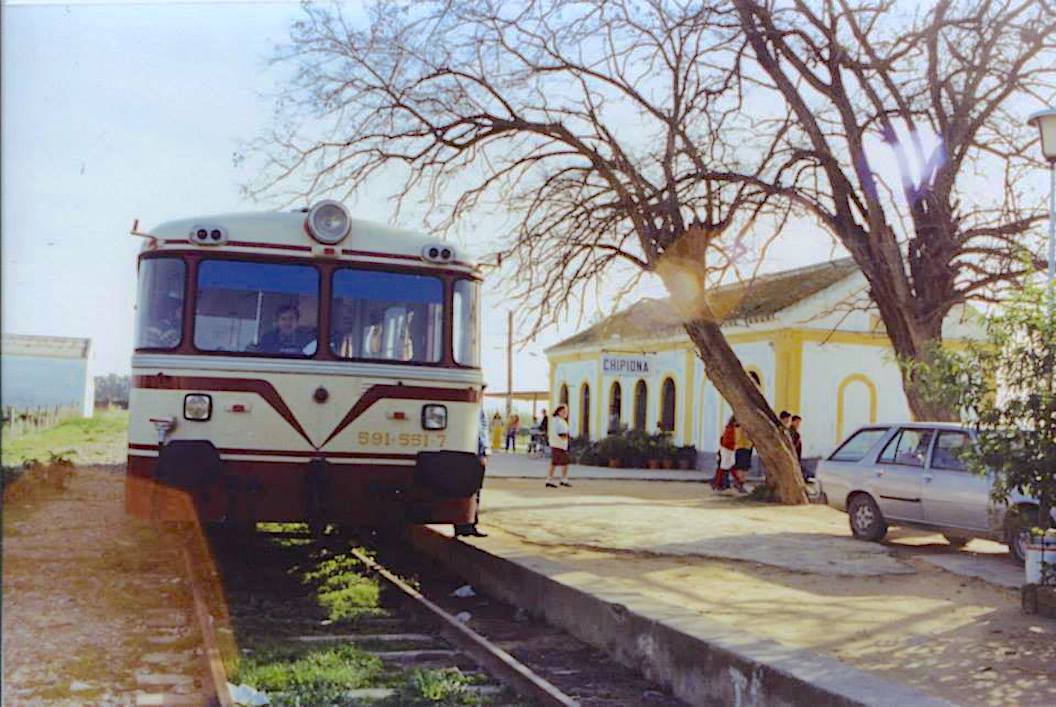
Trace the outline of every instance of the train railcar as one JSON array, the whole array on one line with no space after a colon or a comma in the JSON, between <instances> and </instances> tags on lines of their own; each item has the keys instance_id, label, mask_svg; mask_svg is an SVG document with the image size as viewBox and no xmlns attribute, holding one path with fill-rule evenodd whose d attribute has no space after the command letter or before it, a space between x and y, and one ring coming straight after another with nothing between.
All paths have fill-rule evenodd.
<instances>
[{"instance_id":1,"label":"train railcar","mask_svg":"<svg viewBox=\"0 0 1056 707\"><path fill-rule=\"evenodd\" d=\"M142 234L145 243L138 257L138 287L132 388L130 394L126 509L134 516L171 519L191 502L200 519L213 522L303 521L368 526L398 522L472 522L483 473L477 454L482 379L479 356L479 271L452 244L352 218L342 204L327 200L302 211L207 216L171 221Z\"/></svg>"}]
</instances>

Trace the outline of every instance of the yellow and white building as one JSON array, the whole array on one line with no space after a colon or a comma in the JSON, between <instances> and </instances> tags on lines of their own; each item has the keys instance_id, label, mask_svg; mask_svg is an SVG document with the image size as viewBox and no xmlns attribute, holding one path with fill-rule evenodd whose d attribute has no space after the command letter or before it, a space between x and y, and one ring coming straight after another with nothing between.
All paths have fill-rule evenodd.
<instances>
[{"instance_id":1,"label":"yellow and white building","mask_svg":"<svg viewBox=\"0 0 1056 707\"><path fill-rule=\"evenodd\" d=\"M867 422L911 420L894 354L875 307L868 301L866 280L850 258L757 277L752 280L713 289L708 296L713 309L725 313L723 331L745 368L758 376L765 396L775 410L801 415L805 458L825 455L850 432ZM703 365L680 322L678 311L668 299L644 299L548 349L551 406L567 401L574 436L604 437L613 422L652 432L660 428L670 431L676 444L692 444L702 451L716 451L721 431L732 410L706 378ZM981 336L982 328L975 310L959 306L952 311L943 325L944 341L954 344Z\"/></svg>"}]
</instances>

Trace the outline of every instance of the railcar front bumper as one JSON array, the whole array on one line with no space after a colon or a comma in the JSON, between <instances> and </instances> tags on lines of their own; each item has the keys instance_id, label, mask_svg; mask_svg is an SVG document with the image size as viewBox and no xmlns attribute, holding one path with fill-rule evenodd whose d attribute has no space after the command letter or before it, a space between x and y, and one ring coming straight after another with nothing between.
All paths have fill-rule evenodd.
<instances>
[{"instance_id":1,"label":"railcar front bumper","mask_svg":"<svg viewBox=\"0 0 1056 707\"><path fill-rule=\"evenodd\" d=\"M476 497L483 480L483 467L475 454L453 451L419 452L413 464L351 463L327 458L325 454L301 462L285 461L224 460L213 445L206 441L177 440L162 446L157 457L129 456L126 480L126 511L136 517L186 522L196 516L206 522L329 522L360 526L384 526L402 523L473 523L476 513Z\"/></svg>"}]
</instances>

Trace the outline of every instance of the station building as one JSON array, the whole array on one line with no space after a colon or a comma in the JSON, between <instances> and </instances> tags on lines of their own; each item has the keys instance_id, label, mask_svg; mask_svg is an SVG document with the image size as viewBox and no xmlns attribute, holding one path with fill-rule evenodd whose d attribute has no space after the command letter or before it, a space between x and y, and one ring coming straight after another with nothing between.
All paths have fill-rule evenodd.
<instances>
[{"instance_id":1,"label":"station building","mask_svg":"<svg viewBox=\"0 0 1056 707\"><path fill-rule=\"evenodd\" d=\"M747 371L757 375L764 395L775 410L801 415L805 458L823 456L856 427L873 422L911 419L894 354L875 306L868 300L866 280L850 258L762 276L744 282L713 288L708 295L713 310L726 313L722 330ZM705 453L717 450L718 440L732 410L707 379L693 343L684 332L677 308L667 298L642 300L547 349L551 408L559 402L568 402L573 436L604 437L614 423L651 432L666 430L677 445L692 444ZM944 341L954 344L982 336L981 316L969 307L957 307L951 312L943 326Z\"/></svg>"}]
</instances>

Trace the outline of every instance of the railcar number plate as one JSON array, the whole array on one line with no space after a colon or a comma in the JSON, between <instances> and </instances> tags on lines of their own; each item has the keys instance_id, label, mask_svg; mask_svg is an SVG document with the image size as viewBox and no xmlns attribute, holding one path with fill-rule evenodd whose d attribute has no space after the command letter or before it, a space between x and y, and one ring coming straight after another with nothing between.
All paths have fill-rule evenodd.
<instances>
[{"instance_id":1,"label":"railcar number plate","mask_svg":"<svg viewBox=\"0 0 1056 707\"><path fill-rule=\"evenodd\" d=\"M359 431L357 440L360 446L390 446L424 448L443 448L447 436L443 433L399 433Z\"/></svg>"}]
</instances>

